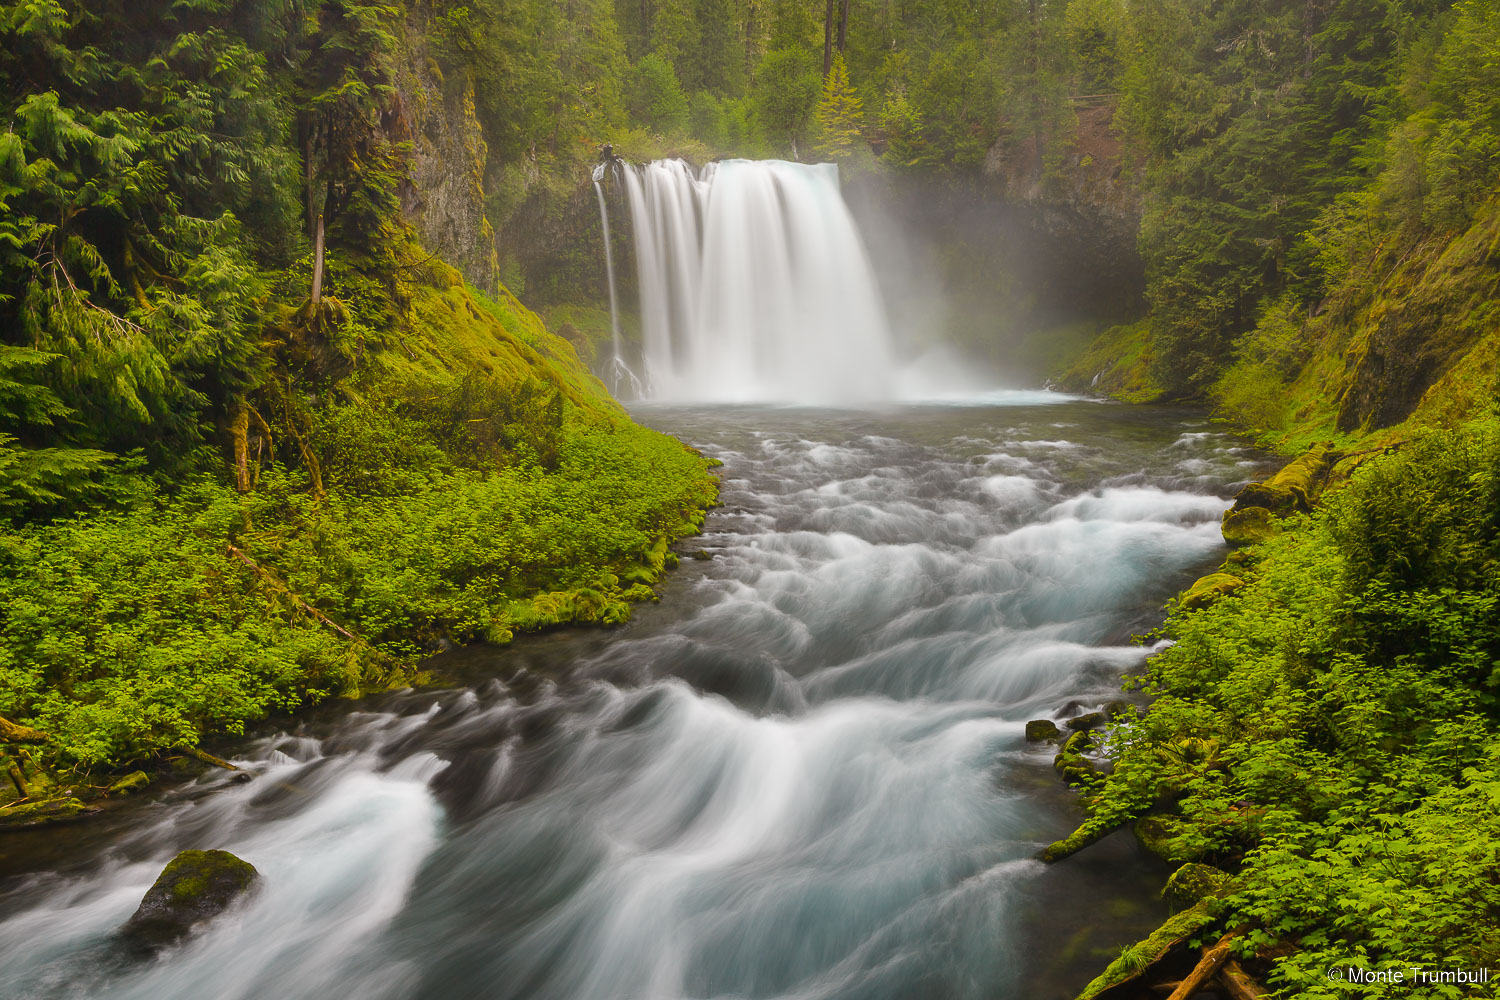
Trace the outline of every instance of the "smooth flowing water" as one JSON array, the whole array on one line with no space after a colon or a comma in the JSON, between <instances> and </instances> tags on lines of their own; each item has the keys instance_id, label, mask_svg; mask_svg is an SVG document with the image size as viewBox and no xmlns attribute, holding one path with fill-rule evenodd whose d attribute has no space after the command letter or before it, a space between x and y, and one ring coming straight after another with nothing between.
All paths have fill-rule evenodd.
<instances>
[{"instance_id":1,"label":"smooth flowing water","mask_svg":"<svg viewBox=\"0 0 1500 1000\"><path fill-rule=\"evenodd\" d=\"M810 409L645 407L637 415L723 458L724 501L653 604L622 629L564 631L499 649L468 649L435 663L457 686L328 707L236 750L253 781L212 774L96 823L12 838L0 895L0 997L326 998L808 998L1065 998L1164 914L1150 899L1163 873L1123 834L1050 868L1032 855L1077 823L1076 800L1051 771L1053 748L1024 741L1026 719L1066 717L1118 697L1118 675L1147 655L1127 637L1154 625L1169 594L1222 556L1217 520L1235 483L1251 477L1256 458L1183 411L1117 407L1043 393L1008 393L964 405L911 406L868 413ZM265 884L251 899L178 947L144 963L118 952L111 937L176 850L227 848L259 867Z\"/></svg>"},{"instance_id":2,"label":"smooth flowing water","mask_svg":"<svg viewBox=\"0 0 1500 1000\"><path fill-rule=\"evenodd\" d=\"M622 168L633 226L643 332L643 366L652 399L677 401L847 403L890 399L895 390L895 365L891 335L877 282L859 232L840 192L836 165L727 159L696 171L680 159Z\"/></svg>"}]
</instances>

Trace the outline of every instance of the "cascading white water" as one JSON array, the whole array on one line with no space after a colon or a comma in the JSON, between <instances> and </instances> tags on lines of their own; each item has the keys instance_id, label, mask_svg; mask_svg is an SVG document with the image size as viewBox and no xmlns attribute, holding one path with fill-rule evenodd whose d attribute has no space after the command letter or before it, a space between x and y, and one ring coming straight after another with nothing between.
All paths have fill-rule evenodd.
<instances>
[{"instance_id":1,"label":"cascading white water","mask_svg":"<svg viewBox=\"0 0 1500 1000\"><path fill-rule=\"evenodd\" d=\"M890 332L878 284L855 223L841 195L837 166L771 161L730 160L708 165L698 175L682 160L665 160L623 170L635 234L643 329L643 354L647 381L655 398L681 401L846 403L886 399L893 394L894 362Z\"/></svg>"},{"instance_id":2,"label":"cascading white water","mask_svg":"<svg viewBox=\"0 0 1500 1000\"><path fill-rule=\"evenodd\" d=\"M592 177L600 209L607 277L609 290L612 345L612 354L609 366L609 375L611 390L616 396L622 395L622 390L628 390L629 394L635 397L643 396L644 388L638 378L625 362L623 355L610 226L607 202L602 184L608 168L605 163L600 163L594 170Z\"/></svg>"},{"instance_id":3,"label":"cascading white water","mask_svg":"<svg viewBox=\"0 0 1500 1000\"><path fill-rule=\"evenodd\" d=\"M607 204L602 185L606 172L606 164L600 163L594 171L592 177L600 208L602 232L609 290L612 340L612 360L616 365L622 361L622 345L618 314L618 306L612 248L612 242Z\"/></svg>"}]
</instances>

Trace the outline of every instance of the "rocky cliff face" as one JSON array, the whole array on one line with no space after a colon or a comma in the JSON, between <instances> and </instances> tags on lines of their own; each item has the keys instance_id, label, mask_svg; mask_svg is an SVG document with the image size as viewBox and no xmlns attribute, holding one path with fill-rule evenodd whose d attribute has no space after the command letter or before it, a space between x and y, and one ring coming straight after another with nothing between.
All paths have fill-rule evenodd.
<instances>
[{"instance_id":1,"label":"rocky cliff face","mask_svg":"<svg viewBox=\"0 0 1500 1000\"><path fill-rule=\"evenodd\" d=\"M1036 140L1014 143L1002 138L989 150L983 169L988 188L1014 209L1026 228L1031 251L1049 258L1067 279L1063 297L1076 300L1081 293L1089 309L1119 319L1140 308L1145 271L1136 247L1141 215L1141 193L1124 165L1123 144L1114 127L1115 102L1111 98L1095 98L1075 106L1072 129L1055 139L1053 150L1038 150Z\"/></svg>"},{"instance_id":2,"label":"rocky cliff face","mask_svg":"<svg viewBox=\"0 0 1500 1000\"><path fill-rule=\"evenodd\" d=\"M1436 253L1413 252L1394 267L1347 316L1335 314L1328 319L1349 331L1343 382L1338 401L1337 427L1344 431L1381 428L1402 422L1415 410L1429 388L1468 354L1471 348L1496 330L1500 312L1500 200L1492 200L1477 216L1470 228Z\"/></svg>"},{"instance_id":3,"label":"rocky cliff face","mask_svg":"<svg viewBox=\"0 0 1500 1000\"><path fill-rule=\"evenodd\" d=\"M403 211L419 233L425 246L459 268L470 283L493 294L499 279L494 229L486 216L484 177L489 153L476 113L472 83L465 77L445 79L435 59L429 56L421 30L409 30L406 57L398 73L398 90L413 149L412 179L403 192Z\"/></svg>"}]
</instances>

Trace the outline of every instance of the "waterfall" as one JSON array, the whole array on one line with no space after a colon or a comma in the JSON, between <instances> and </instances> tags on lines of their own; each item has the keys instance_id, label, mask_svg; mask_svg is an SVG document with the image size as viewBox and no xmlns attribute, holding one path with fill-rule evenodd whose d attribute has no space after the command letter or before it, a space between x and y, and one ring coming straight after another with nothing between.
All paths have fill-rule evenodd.
<instances>
[{"instance_id":1,"label":"waterfall","mask_svg":"<svg viewBox=\"0 0 1500 1000\"><path fill-rule=\"evenodd\" d=\"M664 160L622 171L633 221L641 306L645 376L656 398L684 401L841 403L885 399L892 395L894 367L891 336L879 289L861 239L840 191L837 166L770 161L729 160L708 165L698 174L682 160Z\"/></svg>"},{"instance_id":2,"label":"waterfall","mask_svg":"<svg viewBox=\"0 0 1500 1000\"><path fill-rule=\"evenodd\" d=\"M621 395L622 386L628 387L632 395L639 397L645 394L641 382L626 364L623 356L611 235L607 203L602 184L606 171L606 163L600 163L593 172L592 178L599 204L609 293L612 342L612 354L610 364L610 377L611 391L617 396Z\"/></svg>"}]
</instances>

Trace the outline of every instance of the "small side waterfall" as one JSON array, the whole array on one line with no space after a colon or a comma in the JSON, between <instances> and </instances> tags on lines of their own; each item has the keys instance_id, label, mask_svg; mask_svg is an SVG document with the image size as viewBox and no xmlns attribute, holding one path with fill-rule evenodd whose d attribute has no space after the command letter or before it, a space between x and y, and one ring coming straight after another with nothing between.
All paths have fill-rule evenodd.
<instances>
[{"instance_id":1,"label":"small side waterfall","mask_svg":"<svg viewBox=\"0 0 1500 1000\"><path fill-rule=\"evenodd\" d=\"M602 184L606 173L607 165L601 162L593 172L592 177L599 203L609 292L612 341L612 352L609 371L611 392L620 397L622 388L628 387L631 395L638 397L644 395L644 388L638 378L625 363L622 350L622 344L608 208Z\"/></svg>"},{"instance_id":2,"label":"small side waterfall","mask_svg":"<svg viewBox=\"0 0 1500 1000\"><path fill-rule=\"evenodd\" d=\"M634 228L643 328L643 356L646 378L655 398L685 401L838 403L886 399L893 394L894 364L890 332L877 283L856 226L841 195L836 165L737 160L709 164L698 174L681 159L622 169Z\"/></svg>"}]
</instances>

